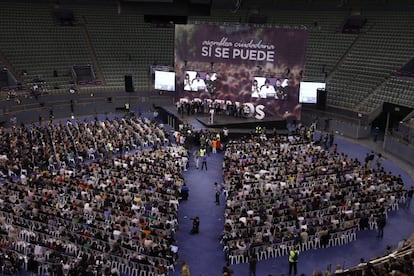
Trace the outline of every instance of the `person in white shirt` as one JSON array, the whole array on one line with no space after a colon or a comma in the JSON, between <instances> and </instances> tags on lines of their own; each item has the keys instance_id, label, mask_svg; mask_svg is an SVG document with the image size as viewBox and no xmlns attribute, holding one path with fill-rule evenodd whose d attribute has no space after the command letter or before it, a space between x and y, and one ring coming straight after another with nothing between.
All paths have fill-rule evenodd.
<instances>
[{"instance_id":1,"label":"person in white shirt","mask_svg":"<svg viewBox=\"0 0 414 276\"><path fill-rule=\"evenodd\" d=\"M197 73L196 76L196 78L192 80L191 86L193 91L205 92L206 90L206 85L204 80L202 79L201 78L199 73Z\"/></svg>"},{"instance_id":2,"label":"person in white shirt","mask_svg":"<svg viewBox=\"0 0 414 276\"><path fill-rule=\"evenodd\" d=\"M185 75L184 82L184 90L186 91L190 91L192 90L191 85L190 77L188 73Z\"/></svg>"},{"instance_id":3,"label":"person in white shirt","mask_svg":"<svg viewBox=\"0 0 414 276\"><path fill-rule=\"evenodd\" d=\"M187 171L188 162L188 158L187 156L183 156L181 157L182 161L182 169L185 171Z\"/></svg>"},{"instance_id":4,"label":"person in white shirt","mask_svg":"<svg viewBox=\"0 0 414 276\"><path fill-rule=\"evenodd\" d=\"M253 83L252 87L252 91L250 92L252 92L251 97L254 98L259 98L260 94L260 90L258 85L258 81L256 80L254 80Z\"/></svg>"},{"instance_id":5,"label":"person in white shirt","mask_svg":"<svg viewBox=\"0 0 414 276\"><path fill-rule=\"evenodd\" d=\"M269 80L266 80L264 85L261 87L260 92L259 94L260 98L274 98L276 94L274 87L271 85L270 84Z\"/></svg>"}]
</instances>

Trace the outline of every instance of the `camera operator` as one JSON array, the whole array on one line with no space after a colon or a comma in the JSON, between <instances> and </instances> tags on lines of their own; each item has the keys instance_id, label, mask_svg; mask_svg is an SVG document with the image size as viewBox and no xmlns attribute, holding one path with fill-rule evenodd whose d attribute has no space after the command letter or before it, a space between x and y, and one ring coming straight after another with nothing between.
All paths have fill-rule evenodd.
<instances>
[{"instance_id":1,"label":"camera operator","mask_svg":"<svg viewBox=\"0 0 414 276\"><path fill-rule=\"evenodd\" d=\"M191 232L189 233L194 234L198 234L199 232L199 230L200 220L198 216L194 218L192 218L193 222L193 226Z\"/></svg>"}]
</instances>

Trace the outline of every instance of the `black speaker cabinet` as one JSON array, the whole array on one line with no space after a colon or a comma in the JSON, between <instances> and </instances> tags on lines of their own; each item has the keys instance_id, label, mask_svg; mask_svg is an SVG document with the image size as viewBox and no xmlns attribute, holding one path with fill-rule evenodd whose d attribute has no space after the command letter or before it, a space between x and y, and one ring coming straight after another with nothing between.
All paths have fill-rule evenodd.
<instances>
[{"instance_id":1,"label":"black speaker cabinet","mask_svg":"<svg viewBox=\"0 0 414 276\"><path fill-rule=\"evenodd\" d=\"M325 110L326 108L326 103L327 91L324 89L317 89L317 102L316 107L321 110Z\"/></svg>"},{"instance_id":2,"label":"black speaker cabinet","mask_svg":"<svg viewBox=\"0 0 414 276\"><path fill-rule=\"evenodd\" d=\"M125 91L128 92L134 92L134 88L132 75L125 75L124 81L125 83Z\"/></svg>"}]
</instances>

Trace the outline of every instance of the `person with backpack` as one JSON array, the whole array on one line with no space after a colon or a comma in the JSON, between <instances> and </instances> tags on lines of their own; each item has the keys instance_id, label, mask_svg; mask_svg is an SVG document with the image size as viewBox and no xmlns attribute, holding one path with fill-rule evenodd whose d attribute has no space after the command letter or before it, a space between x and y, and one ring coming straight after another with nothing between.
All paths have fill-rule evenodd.
<instances>
[{"instance_id":1,"label":"person with backpack","mask_svg":"<svg viewBox=\"0 0 414 276\"><path fill-rule=\"evenodd\" d=\"M297 266L299 254L299 250L298 250L293 247L292 246L289 252L289 274L287 275L292 275L292 269L295 276L296 274L297 276Z\"/></svg>"}]
</instances>

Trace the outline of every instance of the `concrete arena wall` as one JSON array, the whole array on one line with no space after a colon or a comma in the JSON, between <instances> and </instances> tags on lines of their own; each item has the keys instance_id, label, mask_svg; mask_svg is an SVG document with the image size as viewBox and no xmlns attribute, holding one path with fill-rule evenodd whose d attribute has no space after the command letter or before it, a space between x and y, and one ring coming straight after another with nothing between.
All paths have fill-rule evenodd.
<instances>
[{"instance_id":1,"label":"concrete arena wall","mask_svg":"<svg viewBox=\"0 0 414 276\"><path fill-rule=\"evenodd\" d=\"M410 165L414 166L414 145L411 145L400 141L400 140L390 136L389 135L386 139L385 146L385 150L393 155L397 156L402 159L409 163Z\"/></svg>"},{"instance_id":2,"label":"concrete arena wall","mask_svg":"<svg viewBox=\"0 0 414 276\"><path fill-rule=\"evenodd\" d=\"M344 136L355 139L368 138L371 134L371 125L368 125L356 124L348 122L335 119L331 119L329 123L329 129L335 133Z\"/></svg>"}]
</instances>

